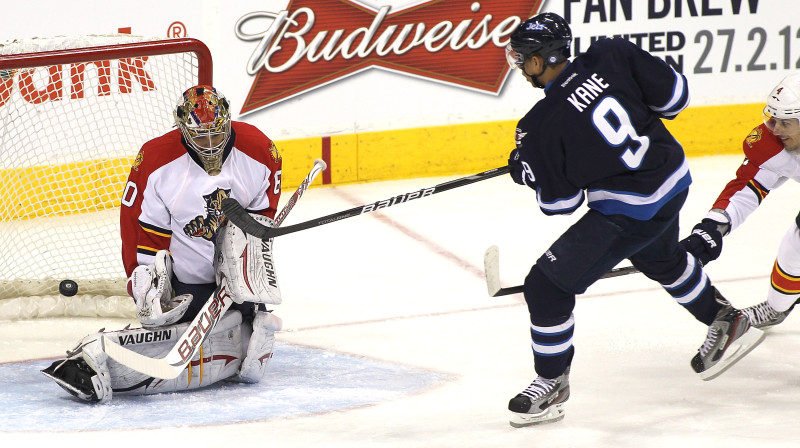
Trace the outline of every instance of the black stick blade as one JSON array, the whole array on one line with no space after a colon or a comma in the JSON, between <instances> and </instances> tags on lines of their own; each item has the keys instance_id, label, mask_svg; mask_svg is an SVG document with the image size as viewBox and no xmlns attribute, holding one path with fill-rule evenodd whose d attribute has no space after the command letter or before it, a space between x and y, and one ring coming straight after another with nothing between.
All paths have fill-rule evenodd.
<instances>
[{"instance_id":1,"label":"black stick blade","mask_svg":"<svg viewBox=\"0 0 800 448\"><path fill-rule=\"evenodd\" d=\"M233 198L227 198L222 201L222 209L227 218L244 232L262 239L266 239L271 238L270 232L271 228L263 225L259 223L249 215L247 211Z\"/></svg>"}]
</instances>

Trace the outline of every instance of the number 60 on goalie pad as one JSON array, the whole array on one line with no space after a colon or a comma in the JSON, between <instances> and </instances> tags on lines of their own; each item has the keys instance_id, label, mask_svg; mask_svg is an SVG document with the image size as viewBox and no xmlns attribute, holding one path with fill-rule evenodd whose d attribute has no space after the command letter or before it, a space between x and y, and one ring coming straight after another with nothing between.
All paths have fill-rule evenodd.
<instances>
[{"instance_id":1,"label":"number 60 on goalie pad","mask_svg":"<svg viewBox=\"0 0 800 448\"><path fill-rule=\"evenodd\" d=\"M228 220L217 235L214 263L217 285L224 276L228 283L229 293L235 303L250 302L273 304L280 304L282 299L275 269L272 251L273 238L263 240L254 236L247 234L234 224ZM249 214L260 224L270 227L275 227L275 222L266 216L255 214Z\"/></svg>"}]
</instances>

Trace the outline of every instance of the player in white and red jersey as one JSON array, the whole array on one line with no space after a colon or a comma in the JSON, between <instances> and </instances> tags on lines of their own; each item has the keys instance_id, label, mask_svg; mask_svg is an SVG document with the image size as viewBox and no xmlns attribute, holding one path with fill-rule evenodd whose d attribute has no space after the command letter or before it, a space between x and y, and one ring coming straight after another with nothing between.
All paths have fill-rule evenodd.
<instances>
[{"instance_id":1,"label":"player in white and red jersey","mask_svg":"<svg viewBox=\"0 0 800 448\"><path fill-rule=\"evenodd\" d=\"M208 149L199 149L186 143L192 139L184 129L177 129L146 143L136 157L123 195L121 213L122 257L127 274L131 276L136 266L152 264L157 251L168 249L174 262L174 288L177 294L192 293L199 288L207 292L203 294L206 298L216 287L213 261L215 240L222 216L221 201L228 197L234 198L250 212L274 218L281 190L281 158L273 142L253 125L227 120L228 131L216 135L218 142L205 145ZM192 308L199 309L204 300L196 300L181 320L187 321L193 318ZM180 113L199 114L195 109Z\"/></svg>"},{"instance_id":2,"label":"player in white and red jersey","mask_svg":"<svg viewBox=\"0 0 800 448\"><path fill-rule=\"evenodd\" d=\"M136 304L142 328L105 333L137 353L156 358L164 357L207 301L214 296L222 275L228 279L228 292L235 302L202 344L199 354L177 378L165 381L146 376L108 358L101 344L102 332L88 336L65 358L42 372L81 400L108 402L113 393L146 394L198 388L227 378L247 382L260 382L271 357L275 331L281 328L281 320L266 309L265 304L279 304L281 300L271 254L271 240L249 246L240 244L248 237L225 219L220 206L224 198L234 198L259 222L272 226L281 191L282 160L273 141L252 125L232 121L228 100L211 86L199 85L186 90L175 109L176 129L144 144L136 157L122 195L120 219L123 263L128 277L128 291ZM235 296L237 281L245 284L251 293L246 300ZM246 253L231 253L234 246L247 248Z\"/></svg>"},{"instance_id":3,"label":"player in white and red jersey","mask_svg":"<svg viewBox=\"0 0 800 448\"><path fill-rule=\"evenodd\" d=\"M727 184L702 222L695 226L691 235L683 241L684 246L705 264L717 258L721 254L723 236L738 228L757 208L770 192L790 179L800 182L800 73L794 73L784 78L769 94L764 111L764 123L753 129L743 142L745 160L737 170L736 177ZM771 276L771 285L765 302L743 309L755 327L765 329L778 324L784 320L800 296L800 214L782 238Z\"/></svg>"}]
</instances>

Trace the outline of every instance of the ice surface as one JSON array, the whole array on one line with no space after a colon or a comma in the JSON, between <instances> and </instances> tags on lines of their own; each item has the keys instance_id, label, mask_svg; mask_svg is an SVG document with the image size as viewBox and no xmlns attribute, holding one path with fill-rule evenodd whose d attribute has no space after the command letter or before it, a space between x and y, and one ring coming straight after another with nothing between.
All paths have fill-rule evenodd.
<instances>
[{"instance_id":1,"label":"ice surface","mask_svg":"<svg viewBox=\"0 0 800 448\"><path fill-rule=\"evenodd\" d=\"M364 215L277 238L274 250L285 303L274 309L286 326L277 336L271 379L255 387L223 385L205 391L115 400L110 406L88 406L76 402L37 371L83 336L100 328L120 328L129 322L117 319L45 319L0 323L0 377L3 383L0 440L34 444L96 446L164 446L166 442L207 446L330 447L406 448L411 447L648 447L800 447L800 355L800 317L792 315L743 360L714 381L702 382L688 364L707 331L655 284L637 274L599 281L576 301L575 356L571 376L572 393L563 422L517 430L508 425L506 402L534 379L527 311L520 295L488 298L482 272L483 251L491 245L499 245L503 286L520 285L531 264L576 217L546 217L538 211L533 192L500 177ZM723 256L706 269L716 286L738 307L763 301L779 240L798 214L798 184L790 183L769 195L759 211L725 240ZM292 224L440 183L453 177L311 189L285 221ZM681 221L684 235L702 217L741 161L739 155L690 159L694 181Z\"/></svg>"}]
</instances>

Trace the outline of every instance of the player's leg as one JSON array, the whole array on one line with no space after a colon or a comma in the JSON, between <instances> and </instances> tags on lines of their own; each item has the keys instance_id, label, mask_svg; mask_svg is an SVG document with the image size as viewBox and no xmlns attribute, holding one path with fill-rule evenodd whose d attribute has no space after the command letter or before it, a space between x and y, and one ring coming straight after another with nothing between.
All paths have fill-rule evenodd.
<instances>
[{"instance_id":1,"label":"player's leg","mask_svg":"<svg viewBox=\"0 0 800 448\"><path fill-rule=\"evenodd\" d=\"M537 263L531 270L525 281L525 296L530 314L530 326L531 344L537 376L527 388L510 400L508 408L511 412L510 424L515 427L519 427L561 420L564 416L564 403L569 399L569 369L574 351L572 340L574 321L572 313L575 302L575 295L560 289L542 273Z\"/></svg>"},{"instance_id":2,"label":"player's leg","mask_svg":"<svg viewBox=\"0 0 800 448\"><path fill-rule=\"evenodd\" d=\"M630 257L631 262L647 277L659 282L672 297L698 320L709 326L705 340L691 361L692 368L705 380L711 380L725 371L755 347L763 338L763 332L750 326L748 319L742 311L734 308L711 283L699 262L679 244L678 212L684 200L668 202L651 221L664 223L666 229L647 245Z\"/></svg>"},{"instance_id":3,"label":"player's leg","mask_svg":"<svg viewBox=\"0 0 800 448\"><path fill-rule=\"evenodd\" d=\"M758 304L742 310L748 317L752 325L760 329L765 330L783 322L800 298L800 230L794 222L790 229L784 234L779 247L777 257L773 267L770 279L770 287L767 294L767 300Z\"/></svg>"},{"instance_id":4,"label":"player's leg","mask_svg":"<svg viewBox=\"0 0 800 448\"><path fill-rule=\"evenodd\" d=\"M564 416L564 404L570 396L569 375L571 362L575 351L572 340L574 325L573 309L576 295L582 292L623 259L615 250L623 229L598 212L590 210L561 236L537 261L526 278L524 285L524 294L530 314L530 331L535 368L537 376L526 389L510 400L509 409L512 413L510 422L512 426L518 427L561 420Z\"/></svg>"}]
</instances>

